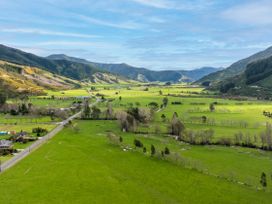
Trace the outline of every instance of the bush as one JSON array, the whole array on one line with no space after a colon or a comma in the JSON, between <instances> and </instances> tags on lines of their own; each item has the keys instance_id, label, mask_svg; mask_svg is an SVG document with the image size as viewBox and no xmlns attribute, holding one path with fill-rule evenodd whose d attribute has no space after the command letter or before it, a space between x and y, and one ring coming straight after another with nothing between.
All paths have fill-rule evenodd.
<instances>
[{"instance_id":1,"label":"bush","mask_svg":"<svg viewBox=\"0 0 272 204\"><path fill-rule=\"evenodd\" d=\"M143 147L143 145L141 141L136 139L135 138L134 143L135 147Z\"/></svg>"},{"instance_id":2,"label":"bush","mask_svg":"<svg viewBox=\"0 0 272 204\"><path fill-rule=\"evenodd\" d=\"M146 147L143 147L143 153L146 153L147 150Z\"/></svg>"},{"instance_id":3,"label":"bush","mask_svg":"<svg viewBox=\"0 0 272 204\"><path fill-rule=\"evenodd\" d=\"M221 145L230 146L232 145L232 142L230 138L222 138L217 142Z\"/></svg>"},{"instance_id":4,"label":"bush","mask_svg":"<svg viewBox=\"0 0 272 204\"><path fill-rule=\"evenodd\" d=\"M156 152L156 150L154 146L155 145L151 145L151 156L154 156Z\"/></svg>"},{"instance_id":5,"label":"bush","mask_svg":"<svg viewBox=\"0 0 272 204\"><path fill-rule=\"evenodd\" d=\"M261 174L261 178L260 182L262 186L262 187L266 187L267 186L266 175L264 172Z\"/></svg>"},{"instance_id":6,"label":"bush","mask_svg":"<svg viewBox=\"0 0 272 204\"><path fill-rule=\"evenodd\" d=\"M119 145L120 143L120 137L119 137L113 133L111 132L110 131L107 135L108 138L110 142L111 143L115 145Z\"/></svg>"},{"instance_id":7,"label":"bush","mask_svg":"<svg viewBox=\"0 0 272 204\"><path fill-rule=\"evenodd\" d=\"M174 101L170 104L175 105L182 105L182 102L178 101Z\"/></svg>"},{"instance_id":8,"label":"bush","mask_svg":"<svg viewBox=\"0 0 272 204\"><path fill-rule=\"evenodd\" d=\"M165 147L164 153L165 155L169 155L170 153L170 151L168 147Z\"/></svg>"},{"instance_id":9,"label":"bush","mask_svg":"<svg viewBox=\"0 0 272 204\"><path fill-rule=\"evenodd\" d=\"M119 140L119 142L122 143L123 141L123 139L120 135Z\"/></svg>"},{"instance_id":10,"label":"bush","mask_svg":"<svg viewBox=\"0 0 272 204\"><path fill-rule=\"evenodd\" d=\"M38 137L45 135L48 131L48 130L43 128L37 127L38 128L33 128L32 131L32 133L36 133L37 134L37 138Z\"/></svg>"}]
</instances>

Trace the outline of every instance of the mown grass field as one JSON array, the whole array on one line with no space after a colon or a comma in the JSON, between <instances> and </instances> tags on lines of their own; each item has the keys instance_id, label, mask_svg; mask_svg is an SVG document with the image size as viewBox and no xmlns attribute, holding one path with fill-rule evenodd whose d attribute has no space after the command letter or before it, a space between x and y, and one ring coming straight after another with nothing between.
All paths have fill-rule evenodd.
<instances>
[{"instance_id":1,"label":"mown grass field","mask_svg":"<svg viewBox=\"0 0 272 204\"><path fill-rule=\"evenodd\" d=\"M115 99L112 103L115 110L127 108L133 104L135 106L138 101L140 107L146 107L151 102L157 102L160 106L164 97L169 98L168 106L155 114L155 119L154 124L160 125L165 132L167 124L162 122L161 117L163 113L169 121L172 117L173 113L177 112L180 118L186 125L187 129L198 130L213 129L215 133L213 138L234 138L234 134L241 132L246 135L249 134L252 139L254 135L258 135L265 130L266 123L272 123L272 119L263 116L263 111L272 111L272 103L265 101L241 101L217 98L211 97L207 97L205 91L201 88L193 88L173 85L173 87L169 86L153 87L148 87L148 91L144 91L145 87L138 87L122 88L103 89L102 87L98 87L96 91L92 91L94 95L98 93L103 94L107 98ZM206 123L205 124L201 122L201 116L206 116L210 120L215 122L211 125ZM211 112L209 109L210 104L216 102L215 111ZM177 94L184 94L178 97L168 96L174 93ZM173 105L172 102L181 102L181 104ZM100 105L102 108L106 106L106 103ZM158 93L161 89L162 94ZM246 126L240 125L242 124L246 124ZM121 100L118 99L121 95ZM187 92L191 93L186 95Z\"/></svg>"},{"instance_id":2,"label":"mown grass field","mask_svg":"<svg viewBox=\"0 0 272 204\"><path fill-rule=\"evenodd\" d=\"M94 91L88 87L78 90L68 90L64 92L50 92L46 97L54 96L68 98L64 100L54 99L44 99L43 96L30 98L35 106L69 107L74 97L89 96L102 96L111 101L114 112L134 106L145 108L151 102L156 102L161 106L163 98L167 97L169 101L167 107L156 111L152 123L139 125L138 130L148 133L137 134L121 132L117 121L74 121L78 124L79 132L71 128L66 128L43 146L12 168L0 175L0 186L1 190L0 199L10 203L156 203L271 203L272 195L272 152L240 147L230 147L211 145L204 146L192 145L177 141L168 135L168 126L174 112L176 112L185 125L187 130L197 131L210 129L214 130L213 141L223 138L234 138L234 134L240 132L251 137L265 131L266 122L271 123L272 119L263 116L263 111L272 111L272 103L265 101L241 101L215 98L211 93L207 93L201 88L182 85L162 86L154 86L136 85L130 86L104 85L99 84ZM22 128L27 131L32 131L34 120L26 117L18 117L6 119L2 115L0 122L11 122L0 128L0 130L13 129L18 131ZM119 146L111 145L106 136L109 131L123 138L123 145L132 147L130 151L124 151ZM45 124L51 121L49 117L41 117L37 123L40 127L53 128L54 124ZM135 138L140 140L148 150L144 155L142 148L135 148L133 144ZM267 186L265 190L261 187L260 178L262 171L267 175ZM157 158L165 147L170 148L170 155L163 158ZM150 148L151 144L155 146L158 156L150 157ZM215 124L204 123L199 119L204 115ZM108 105L107 101L97 104L103 112ZM182 162L168 161L174 155L178 155ZM209 110L210 104L216 102L214 113ZM27 148L26 144L16 144L16 148ZM160 127L160 133L154 134L156 127ZM166 115L166 121L162 121L161 114ZM0 161L5 161L11 157L2 157ZM172 105L172 102L180 102L181 104ZM13 121L17 121L18 125L12 125ZM260 145L260 139L255 144ZM240 124L246 123L245 128Z\"/></svg>"},{"instance_id":3,"label":"mown grass field","mask_svg":"<svg viewBox=\"0 0 272 204\"><path fill-rule=\"evenodd\" d=\"M217 178L212 176L205 175L194 170L183 168L169 162L160 160L141 153L132 151L126 152L119 148L110 144L106 137L107 130L116 129L117 125L116 122L106 121L83 121L79 122L80 131L76 134L72 129L67 128L43 146L11 169L5 172L0 176L1 180L0 185L1 190L0 199L5 201L5 203L271 203L272 194L264 191L257 191L251 188L229 182L224 179ZM124 142L129 142L131 139L128 134ZM148 139L143 143L152 142L156 140Z\"/></svg>"}]
</instances>

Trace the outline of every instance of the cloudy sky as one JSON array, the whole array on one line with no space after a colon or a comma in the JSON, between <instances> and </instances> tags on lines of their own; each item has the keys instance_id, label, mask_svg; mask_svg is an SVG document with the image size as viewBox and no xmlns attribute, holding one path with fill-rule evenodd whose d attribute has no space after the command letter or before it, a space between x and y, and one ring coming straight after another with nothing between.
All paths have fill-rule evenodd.
<instances>
[{"instance_id":1,"label":"cloudy sky","mask_svg":"<svg viewBox=\"0 0 272 204\"><path fill-rule=\"evenodd\" d=\"M191 69L204 66L226 67L237 60L264 49L272 45L272 0L266 0L142 0L30 0L0 0L0 43L27 51L42 56L46 56L50 54L62 53L99 62L114 63L124 62L136 66L154 69Z\"/></svg>"}]
</instances>

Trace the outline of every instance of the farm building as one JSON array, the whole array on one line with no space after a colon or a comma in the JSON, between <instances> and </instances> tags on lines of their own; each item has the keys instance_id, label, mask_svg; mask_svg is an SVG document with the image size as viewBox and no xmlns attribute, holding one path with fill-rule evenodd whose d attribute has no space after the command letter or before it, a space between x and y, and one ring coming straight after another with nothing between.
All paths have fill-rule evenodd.
<instances>
[{"instance_id":1,"label":"farm building","mask_svg":"<svg viewBox=\"0 0 272 204\"><path fill-rule=\"evenodd\" d=\"M0 149L8 149L12 147L12 142L8 140L0 140Z\"/></svg>"},{"instance_id":2,"label":"farm building","mask_svg":"<svg viewBox=\"0 0 272 204\"><path fill-rule=\"evenodd\" d=\"M7 135L15 135L16 133L16 131L0 131L0 136Z\"/></svg>"},{"instance_id":3,"label":"farm building","mask_svg":"<svg viewBox=\"0 0 272 204\"><path fill-rule=\"evenodd\" d=\"M21 132L17 134L10 137L10 140L14 142L25 143L32 141L38 140L37 139L37 138L29 136L28 137L28 133L27 132L21 131Z\"/></svg>"},{"instance_id":4,"label":"farm building","mask_svg":"<svg viewBox=\"0 0 272 204\"><path fill-rule=\"evenodd\" d=\"M0 155L4 155L9 154L13 152L13 143L11 141L7 140L0 140Z\"/></svg>"},{"instance_id":5,"label":"farm building","mask_svg":"<svg viewBox=\"0 0 272 204\"><path fill-rule=\"evenodd\" d=\"M7 135L9 133L6 131L0 131L0 135Z\"/></svg>"}]
</instances>

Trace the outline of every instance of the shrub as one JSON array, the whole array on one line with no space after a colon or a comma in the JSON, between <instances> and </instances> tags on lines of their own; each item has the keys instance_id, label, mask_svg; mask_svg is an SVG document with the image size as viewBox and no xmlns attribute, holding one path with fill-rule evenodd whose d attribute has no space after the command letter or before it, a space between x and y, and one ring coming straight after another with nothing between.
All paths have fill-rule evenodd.
<instances>
[{"instance_id":1,"label":"shrub","mask_svg":"<svg viewBox=\"0 0 272 204\"><path fill-rule=\"evenodd\" d=\"M136 139L135 138L134 143L135 147L143 147L143 145L141 141Z\"/></svg>"},{"instance_id":2,"label":"shrub","mask_svg":"<svg viewBox=\"0 0 272 204\"><path fill-rule=\"evenodd\" d=\"M221 145L230 146L232 143L231 139L229 138L222 138L217 142Z\"/></svg>"},{"instance_id":3,"label":"shrub","mask_svg":"<svg viewBox=\"0 0 272 204\"><path fill-rule=\"evenodd\" d=\"M120 143L120 137L119 137L113 133L111 132L110 131L107 135L108 138L110 142L111 143L115 145L119 145Z\"/></svg>"},{"instance_id":4,"label":"shrub","mask_svg":"<svg viewBox=\"0 0 272 204\"><path fill-rule=\"evenodd\" d=\"M169 155L170 153L170 151L168 147L165 147L164 154Z\"/></svg>"},{"instance_id":5,"label":"shrub","mask_svg":"<svg viewBox=\"0 0 272 204\"><path fill-rule=\"evenodd\" d=\"M155 145L151 145L151 156L154 156L156 152L156 150L154 146Z\"/></svg>"},{"instance_id":6,"label":"shrub","mask_svg":"<svg viewBox=\"0 0 272 204\"><path fill-rule=\"evenodd\" d=\"M266 187L267 186L266 175L264 172L261 174L261 178L260 182L262 186L262 187Z\"/></svg>"},{"instance_id":7,"label":"shrub","mask_svg":"<svg viewBox=\"0 0 272 204\"><path fill-rule=\"evenodd\" d=\"M146 153L147 150L146 147L143 147L143 153Z\"/></svg>"},{"instance_id":8,"label":"shrub","mask_svg":"<svg viewBox=\"0 0 272 204\"><path fill-rule=\"evenodd\" d=\"M120 135L119 140L119 142L122 143L123 141L123 139Z\"/></svg>"},{"instance_id":9,"label":"shrub","mask_svg":"<svg viewBox=\"0 0 272 204\"><path fill-rule=\"evenodd\" d=\"M37 127L38 128L33 128L32 131L32 133L36 133L37 135L37 137L39 137L46 134L48 131L48 130L43 128Z\"/></svg>"}]
</instances>

